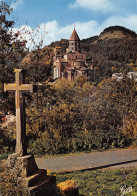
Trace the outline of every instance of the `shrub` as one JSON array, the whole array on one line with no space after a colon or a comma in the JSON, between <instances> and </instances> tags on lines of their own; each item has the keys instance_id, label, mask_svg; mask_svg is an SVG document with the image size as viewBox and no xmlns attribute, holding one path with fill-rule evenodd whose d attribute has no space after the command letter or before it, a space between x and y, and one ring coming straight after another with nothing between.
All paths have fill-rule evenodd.
<instances>
[{"instance_id":1,"label":"shrub","mask_svg":"<svg viewBox=\"0 0 137 196\"><path fill-rule=\"evenodd\" d=\"M1 193L3 196L8 195L6 196L10 195L15 196L19 195L22 196L29 195L27 191L27 190L24 189L23 184L22 178L20 177L20 173L19 169L16 168L13 170L8 169L10 168L4 167L0 174L0 185Z\"/></svg>"},{"instance_id":2,"label":"shrub","mask_svg":"<svg viewBox=\"0 0 137 196\"><path fill-rule=\"evenodd\" d=\"M78 193L78 189L76 185L76 182L73 180L67 180L64 182L62 182L57 185L57 187L59 191L61 194L61 195L72 196L70 195L78 196L79 194Z\"/></svg>"}]
</instances>

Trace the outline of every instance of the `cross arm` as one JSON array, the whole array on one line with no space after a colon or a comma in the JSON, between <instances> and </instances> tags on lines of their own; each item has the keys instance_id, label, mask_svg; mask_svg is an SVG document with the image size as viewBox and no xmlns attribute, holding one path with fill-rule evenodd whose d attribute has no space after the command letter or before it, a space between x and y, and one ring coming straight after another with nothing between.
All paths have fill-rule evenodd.
<instances>
[{"instance_id":1,"label":"cross arm","mask_svg":"<svg viewBox=\"0 0 137 196\"><path fill-rule=\"evenodd\" d=\"M16 84L4 84L4 92L11 90L14 90L15 91L17 87L16 88Z\"/></svg>"},{"instance_id":2,"label":"cross arm","mask_svg":"<svg viewBox=\"0 0 137 196\"><path fill-rule=\"evenodd\" d=\"M33 90L33 85L31 84L23 84L19 86L19 90L24 91L30 91L32 94Z\"/></svg>"}]
</instances>

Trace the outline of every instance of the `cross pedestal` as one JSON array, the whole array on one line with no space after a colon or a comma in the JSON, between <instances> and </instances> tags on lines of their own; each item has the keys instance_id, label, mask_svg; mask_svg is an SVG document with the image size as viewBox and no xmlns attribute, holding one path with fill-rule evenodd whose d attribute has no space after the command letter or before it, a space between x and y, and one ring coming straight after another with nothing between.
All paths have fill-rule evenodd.
<instances>
[{"instance_id":1,"label":"cross pedestal","mask_svg":"<svg viewBox=\"0 0 137 196\"><path fill-rule=\"evenodd\" d=\"M25 118L25 111L23 104L24 106L24 99L22 95L23 90L24 91L28 91L33 92L33 85L31 84L22 84L22 82L20 78L20 75L21 69L16 69L14 70L15 74L15 83L11 84L4 84L4 91L15 91L15 97L16 115L16 147L15 152L20 156L26 155L27 153L26 143L25 140L26 135Z\"/></svg>"}]
</instances>

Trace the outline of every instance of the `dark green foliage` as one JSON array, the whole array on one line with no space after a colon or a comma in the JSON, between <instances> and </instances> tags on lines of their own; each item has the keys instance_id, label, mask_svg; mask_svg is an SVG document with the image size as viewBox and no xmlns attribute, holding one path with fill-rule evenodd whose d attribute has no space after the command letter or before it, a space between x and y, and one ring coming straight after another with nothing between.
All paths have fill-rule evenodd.
<instances>
[{"instance_id":1,"label":"dark green foliage","mask_svg":"<svg viewBox=\"0 0 137 196\"><path fill-rule=\"evenodd\" d=\"M0 161L4 159L7 159L8 158L8 154L3 154L1 155L0 156Z\"/></svg>"},{"instance_id":2,"label":"dark green foliage","mask_svg":"<svg viewBox=\"0 0 137 196\"><path fill-rule=\"evenodd\" d=\"M81 43L85 44L86 43L91 43L95 41L100 37L98 36L94 36L86 39L81 40Z\"/></svg>"},{"instance_id":3,"label":"dark green foliage","mask_svg":"<svg viewBox=\"0 0 137 196\"><path fill-rule=\"evenodd\" d=\"M30 140L29 143L29 148L28 153L37 155L38 157L44 155L45 155L45 150L46 146L44 145L43 145L42 141L38 138L35 140Z\"/></svg>"},{"instance_id":4,"label":"dark green foliage","mask_svg":"<svg viewBox=\"0 0 137 196\"><path fill-rule=\"evenodd\" d=\"M53 42L49 45L49 47L53 47L53 48L57 47L61 47L63 52L65 53L66 52L66 48L67 48L69 44L68 40L64 39L61 39L61 41L57 41Z\"/></svg>"},{"instance_id":5,"label":"dark green foliage","mask_svg":"<svg viewBox=\"0 0 137 196\"><path fill-rule=\"evenodd\" d=\"M9 134L7 129L6 132L7 132L5 135L5 130L1 130L0 128L0 154L5 154L5 153L13 151L13 150L15 143L14 139L13 139L11 134L10 136L10 132Z\"/></svg>"},{"instance_id":6,"label":"dark green foliage","mask_svg":"<svg viewBox=\"0 0 137 196\"><path fill-rule=\"evenodd\" d=\"M95 42L86 42L82 42L82 47L85 51L86 52L87 50L87 56L91 57L94 61L95 71L95 76L94 76L96 81L100 81L104 78L112 77L111 76L113 72L112 67L116 68L114 72L118 72L127 73L127 72L135 70L135 66L132 67L127 64L129 64L129 60L132 59L134 63L135 62L137 58L137 53L136 55L137 45L136 46L137 39L137 34L125 28L121 27L111 27L103 31ZM123 37L111 38L111 36L107 38L101 39L101 35L102 36L110 32L111 33L115 32L116 31L121 31L119 32L123 34Z\"/></svg>"}]
</instances>

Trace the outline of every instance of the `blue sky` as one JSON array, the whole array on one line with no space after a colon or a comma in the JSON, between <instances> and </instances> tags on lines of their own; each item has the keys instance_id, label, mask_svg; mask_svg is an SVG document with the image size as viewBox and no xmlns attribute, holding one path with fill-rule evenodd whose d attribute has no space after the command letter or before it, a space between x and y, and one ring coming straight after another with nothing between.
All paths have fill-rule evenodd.
<instances>
[{"instance_id":1,"label":"blue sky","mask_svg":"<svg viewBox=\"0 0 137 196\"><path fill-rule=\"evenodd\" d=\"M44 43L42 44L47 45L53 41L59 40L62 38L70 39L69 38L72 32L75 24L78 34L81 39L90 37L95 35L99 35L103 30L104 28L115 25L119 25L124 26L136 32L137 32L137 0L16 0L16 4L13 0L10 7L13 7L13 13L11 17L15 19L18 18L18 20L15 25L15 31L20 30L23 32L24 29L34 33L35 40L38 44L38 42L43 35ZM27 39L30 37L27 34L23 36ZM37 28L37 25L39 25L40 33Z\"/></svg>"}]
</instances>

